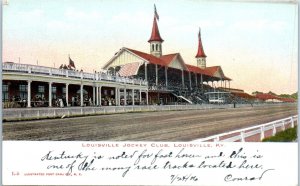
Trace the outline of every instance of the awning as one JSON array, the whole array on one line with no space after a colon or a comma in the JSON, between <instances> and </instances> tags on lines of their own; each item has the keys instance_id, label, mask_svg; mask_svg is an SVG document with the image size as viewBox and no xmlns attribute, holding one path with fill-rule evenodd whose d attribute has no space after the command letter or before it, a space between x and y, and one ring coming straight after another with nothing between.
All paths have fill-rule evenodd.
<instances>
[{"instance_id":1,"label":"awning","mask_svg":"<svg viewBox=\"0 0 300 186\"><path fill-rule=\"evenodd\" d=\"M139 67L140 67L140 62L134 62L136 63L132 63L126 64L122 66L121 65L121 69L118 72L120 76L130 76L137 75Z\"/></svg>"}]
</instances>

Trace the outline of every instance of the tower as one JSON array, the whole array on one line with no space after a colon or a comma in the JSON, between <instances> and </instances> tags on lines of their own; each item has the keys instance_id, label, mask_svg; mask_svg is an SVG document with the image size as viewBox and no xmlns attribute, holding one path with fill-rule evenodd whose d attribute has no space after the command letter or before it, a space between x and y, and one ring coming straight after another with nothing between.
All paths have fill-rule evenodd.
<instances>
[{"instance_id":1,"label":"tower","mask_svg":"<svg viewBox=\"0 0 300 186\"><path fill-rule=\"evenodd\" d=\"M197 61L197 67L202 68L202 69L206 68L206 57L207 57L204 52L202 43L201 38L201 31L199 27L198 40L198 49L197 53L195 57Z\"/></svg>"},{"instance_id":2,"label":"tower","mask_svg":"<svg viewBox=\"0 0 300 186\"><path fill-rule=\"evenodd\" d=\"M150 44L150 54L155 56L157 57L161 57L162 55L162 42L164 41L161 37L159 31L157 23L157 20L159 20L159 17L157 13L155 5L154 6L154 17L152 31L150 39L148 41Z\"/></svg>"}]
</instances>

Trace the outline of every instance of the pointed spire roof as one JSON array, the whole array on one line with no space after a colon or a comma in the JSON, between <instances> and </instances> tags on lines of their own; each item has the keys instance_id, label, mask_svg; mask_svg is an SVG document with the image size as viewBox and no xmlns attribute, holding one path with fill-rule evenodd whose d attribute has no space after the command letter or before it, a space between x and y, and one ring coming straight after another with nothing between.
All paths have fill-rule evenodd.
<instances>
[{"instance_id":1,"label":"pointed spire roof","mask_svg":"<svg viewBox=\"0 0 300 186\"><path fill-rule=\"evenodd\" d=\"M157 41L163 42L164 41L161 37L159 31L157 23L157 21L159 18L158 13L157 13L155 5L154 6L154 17L152 31L150 39L149 38L148 42Z\"/></svg>"},{"instance_id":2,"label":"pointed spire roof","mask_svg":"<svg viewBox=\"0 0 300 186\"><path fill-rule=\"evenodd\" d=\"M198 40L199 43L198 44L198 49L197 53L195 57L198 58L198 57L202 57L206 58L207 57L204 52L201 38L201 30L199 27Z\"/></svg>"}]
</instances>

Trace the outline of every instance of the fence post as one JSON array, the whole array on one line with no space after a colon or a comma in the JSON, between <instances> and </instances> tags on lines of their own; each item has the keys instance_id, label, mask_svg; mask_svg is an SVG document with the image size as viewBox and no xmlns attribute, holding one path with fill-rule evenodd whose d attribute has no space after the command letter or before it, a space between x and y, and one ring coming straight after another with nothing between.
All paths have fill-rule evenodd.
<instances>
[{"instance_id":1,"label":"fence post","mask_svg":"<svg viewBox=\"0 0 300 186\"><path fill-rule=\"evenodd\" d=\"M283 120L282 123L282 131L286 130L285 129L285 120Z\"/></svg>"},{"instance_id":2,"label":"fence post","mask_svg":"<svg viewBox=\"0 0 300 186\"><path fill-rule=\"evenodd\" d=\"M291 128L294 128L294 121L293 117L289 118L291 119Z\"/></svg>"},{"instance_id":3,"label":"fence post","mask_svg":"<svg viewBox=\"0 0 300 186\"><path fill-rule=\"evenodd\" d=\"M261 133L260 138L261 142L265 137L264 136L264 126L261 127Z\"/></svg>"},{"instance_id":4,"label":"fence post","mask_svg":"<svg viewBox=\"0 0 300 186\"><path fill-rule=\"evenodd\" d=\"M276 127L274 123L273 126L273 131L272 136L275 136L276 132Z\"/></svg>"},{"instance_id":5,"label":"fence post","mask_svg":"<svg viewBox=\"0 0 300 186\"><path fill-rule=\"evenodd\" d=\"M214 142L219 142L220 140L218 135L215 139L214 137Z\"/></svg>"},{"instance_id":6,"label":"fence post","mask_svg":"<svg viewBox=\"0 0 300 186\"><path fill-rule=\"evenodd\" d=\"M242 131L240 132L241 142L245 142L244 131Z\"/></svg>"}]
</instances>

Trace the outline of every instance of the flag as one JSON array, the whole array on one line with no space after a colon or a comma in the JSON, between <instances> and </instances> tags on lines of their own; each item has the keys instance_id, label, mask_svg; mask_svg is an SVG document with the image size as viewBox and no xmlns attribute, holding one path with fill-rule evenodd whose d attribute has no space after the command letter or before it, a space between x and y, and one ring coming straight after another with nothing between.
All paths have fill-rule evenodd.
<instances>
[{"instance_id":1,"label":"flag","mask_svg":"<svg viewBox=\"0 0 300 186\"><path fill-rule=\"evenodd\" d=\"M75 68L75 66L74 62L70 57L69 55L69 66Z\"/></svg>"},{"instance_id":2,"label":"flag","mask_svg":"<svg viewBox=\"0 0 300 186\"><path fill-rule=\"evenodd\" d=\"M155 17L158 21L159 20L159 16L157 12L155 4L154 5L154 11Z\"/></svg>"}]
</instances>

